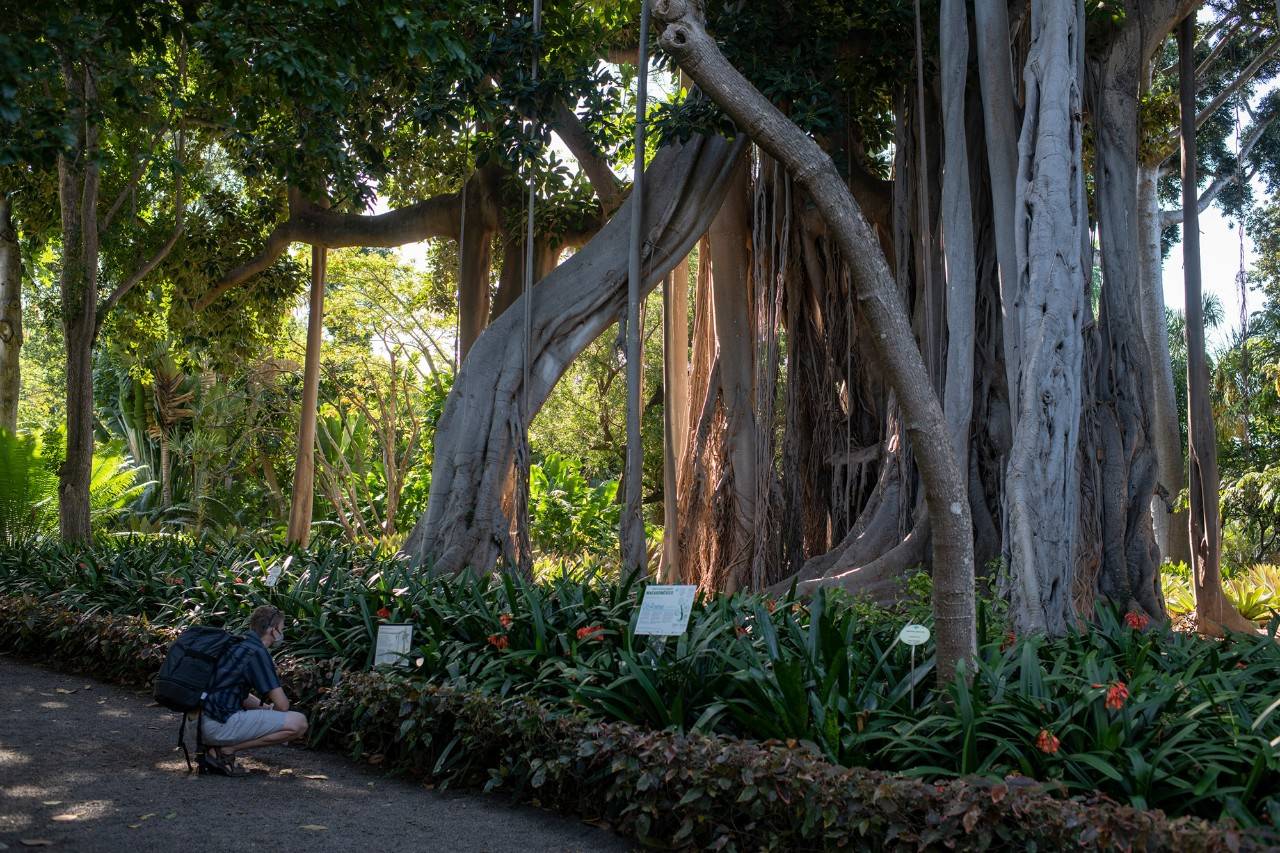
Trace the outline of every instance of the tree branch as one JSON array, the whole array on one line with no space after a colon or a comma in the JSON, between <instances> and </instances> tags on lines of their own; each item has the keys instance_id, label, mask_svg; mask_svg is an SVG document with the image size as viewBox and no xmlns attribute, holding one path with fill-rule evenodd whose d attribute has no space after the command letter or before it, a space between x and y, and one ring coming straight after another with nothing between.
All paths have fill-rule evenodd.
<instances>
[{"instance_id":1,"label":"tree branch","mask_svg":"<svg viewBox=\"0 0 1280 853\"><path fill-rule=\"evenodd\" d=\"M588 178L600 201L607 217L622 203L623 195L621 183L575 112L562 101L557 101L552 120L552 127L576 159Z\"/></svg>"},{"instance_id":2,"label":"tree branch","mask_svg":"<svg viewBox=\"0 0 1280 853\"><path fill-rule=\"evenodd\" d=\"M1217 176L1199 197L1197 203L1197 210L1202 213L1209 207L1225 187L1240 180L1241 176L1241 165L1248 157L1268 128L1280 114L1280 110L1276 110L1250 128L1249 134L1243 142L1237 156L1237 169L1229 173ZM1182 222L1184 210L1180 207L1161 211L1161 225L1162 229Z\"/></svg>"},{"instance_id":3,"label":"tree branch","mask_svg":"<svg viewBox=\"0 0 1280 853\"><path fill-rule=\"evenodd\" d=\"M273 229L260 253L229 272L196 302L195 310L204 310L228 291L270 267L294 241L329 248L361 246L393 247L436 237L457 238L460 221L461 193L447 193L395 210L376 215L347 214L333 211L303 199L295 188L289 188L289 217Z\"/></svg>"}]
</instances>

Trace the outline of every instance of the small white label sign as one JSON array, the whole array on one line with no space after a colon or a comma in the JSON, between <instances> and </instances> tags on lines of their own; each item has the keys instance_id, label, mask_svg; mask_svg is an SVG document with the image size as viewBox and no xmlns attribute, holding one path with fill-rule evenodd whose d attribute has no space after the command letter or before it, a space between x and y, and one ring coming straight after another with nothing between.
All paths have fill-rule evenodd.
<instances>
[{"instance_id":1,"label":"small white label sign","mask_svg":"<svg viewBox=\"0 0 1280 853\"><path fill-rule=\"evenodd\" d=\"M411 649L413 630L413 625L406 623L395 623L393 624L379 624L378 629L373 666L388 664L403 666L407 665L406 656Z\"/></svg>"},{"instance_id":2,"label":"small white label sign","mask_svg":"<svg viewBox=\"0 0 1280 853\"><path fill-rule=\"evenodd\" d=\"M685 633L697 587L693 585L649 585L645 590L644 596L634 632L635 635L675 636Z\"/></svg>"},{"instance_id":3,"label":"small white label sign","mask_svg":"<svg viewBox=\"0 0 1280 853\"><path fill-rule=\"evenodd\" d=\"M293 556L289 555L283 562L274 562L268 569L264 583L269 588L274 588L277 584L284 571L289 567L293 560Z\"/></svg>"},{"instance_id":4,"label":"small white label sign","mask_svg":"<svg viewBox=\"0 0 1280 853\"><path fill-rule=\"evenodd\" d=\"M907 624L901 631L899 635L900 641L909 646L917 646L927 642L930 637L930 632L928 628L923 625L915 624Z\"/></svg>"}]
</instances>

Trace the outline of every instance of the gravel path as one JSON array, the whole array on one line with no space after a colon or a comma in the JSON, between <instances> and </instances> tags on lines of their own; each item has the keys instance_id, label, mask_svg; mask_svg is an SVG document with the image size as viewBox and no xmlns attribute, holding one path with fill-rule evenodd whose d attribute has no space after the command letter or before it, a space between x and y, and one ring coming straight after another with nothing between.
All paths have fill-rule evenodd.
<instances>
[{"instance_id":1,"label":"gravel path","mask_svg":"<svg viewBox=\"0 0 1280 853\"><path fill-rule=\"evenodd\" d=\"M149 694L124 690L81 676L69 676L0 656L0 850L46 849L60 851L149 853L264 850L393 853L400 851L623 851L629 847L618 835L563 817L475 793L438 793L411 782L393 779L331 753L279 746L240 759L254 773L242 779L188 775L182 754L174 749L178 717L152 703Z\"/></svg>"}]
</instances>

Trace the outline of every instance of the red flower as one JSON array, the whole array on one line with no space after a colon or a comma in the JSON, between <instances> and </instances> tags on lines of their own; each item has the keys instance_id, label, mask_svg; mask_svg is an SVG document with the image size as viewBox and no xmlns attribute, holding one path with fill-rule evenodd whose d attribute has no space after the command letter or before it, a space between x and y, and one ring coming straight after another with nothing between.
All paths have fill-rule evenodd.
<instances>
[{"instance_id":1,"label":"red flower","mask_svg":"<svg viewBox=\"0 0 1280 853\"><path fill-rule=\"evenodd\" d=\"M578 640L583 641L599 640L603 638L604 627L600 625L594 625L592 626L585 626L577 630L576 635Z\"/></svg>"},{"instance_id":2,"label":"red flower","mask_svg":"<svg viewBox=\"0 0 1280 853\"><path fill-rule=\"evenodd\" d=\"M999 648L1001 652L1005 651L1014 646L1017 641L1017 635L1012 631L1008 631Z\"/></svg>"},{"instance_id":3,"label":"red flower","mask_svg":"<svg viewBox=\"0 0 1280 853\"><path fill-rule=\"evenodd\" d=\"M1125 682L1115 682L1109 688L1106 695L1105 703L1105 707L1111 710L1120 710L1130 695Z\"/></svg>"},{"instance_id":4,"label":"red flower","mask_svg":"<svg viewBox=\"0 0 1280 853\"><path fill-rule=\"evenodd\" d=\"M1039 733L1036 742L1036 747L1046 754L1054 754L1058 752L1060 748L1060 740L1049 731L1042 729Z\"/></svg>"},{"instance_id":5,"label":"red flower","mask_svg":"<svg viewBox=\"0 0 1280 853\"><path fill-rule=\"evenodd\" d=\"M499 616L499 621L504 629L509 629L513 622L513 618L511 614L507 613L504 613Z\"/></svg>"},{"instance_id":6,"label":"red flower","mask_svg":"<svg viewBox=\"0 0 1280 853\"><path fill-rule=\"evenodd\" d=\"M1147 615L1138 611L1132 610L1125 614L1124 621L1127 627L1136 630L1143 630L1149 625L1150 619Z\"/></svg>"},{"instance_id":7,"label":"red flower","mask_svg":"<svg viewBox=\"0 0 1280 853\"><path fill-rule=\"evenodd\" d=\"M737 636L741 637L747 635L749 632L747 628L743 626L737 626L735 629Z\"/></svg>"},{"instance_id":8,"label":"red flower","mask_svg":"<svg viewBox=\"0 0 1280 853\"><path fill-rule=\"evenodd\" d=\"M494 634L488 636L487 640L489 644L500 650L505 649L509 647L509 638L504 634Z\"/></svg>"},{"instance_id":9,"label":"red flower","mask_svg":"<svg viewBox=\"0 0 1280 853\"><path fill-rule=\"evenodd\" d=\"M243 578L241 577L237 577L234 579L236 584L244 584L245 582Z\"/></svg>"},{"instance_id":10,"label":"red flower","mask_svg":"<svg viewBox=\"0 0 1280 853\"><path fill-rule=\"evenodd\" d=\"M384 606L376 612L377 616L382 619L386 619L390 618L391 614L390 607Z\"/></svg>"},{"instance_id":11,"label":"red flower","mask_svg":"<svg viewBox=\"0 0 1280 853\"><path fill-rule=\"evenodd\" d=\"M776 603L774 599L770 598L766 598L764 602L765 606L769 613L773 613L776 609Z\"/></svg>"}]
</instances>

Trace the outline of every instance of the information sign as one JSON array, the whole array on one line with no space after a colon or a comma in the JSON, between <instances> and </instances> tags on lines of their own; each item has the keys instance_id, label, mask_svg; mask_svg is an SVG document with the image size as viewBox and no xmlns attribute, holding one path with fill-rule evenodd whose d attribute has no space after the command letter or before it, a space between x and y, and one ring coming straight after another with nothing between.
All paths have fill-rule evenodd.
<instances>
[{"instance_id":1,"label":"information sign","mask_svg":"<svg viewBox=\"0 0 1280 853\"><path fill-rule=\"evenodd\" d=\"M697 587L693 585L648 585L645 590L634 633L638 635L676 636L684 633L687 627Z\"/></svg>"},{"instance_id":2,"label":"information sign","mask_svg":"<svg viewBox=\"0 0 1280 853\"><path fill-rule=\"evenodd\" d=\"M412 645L413 625L408 623L379 623L373 665L376 666L388 664L400 666L407 665L407 656Z\"/></svg>"}]
</instances>

